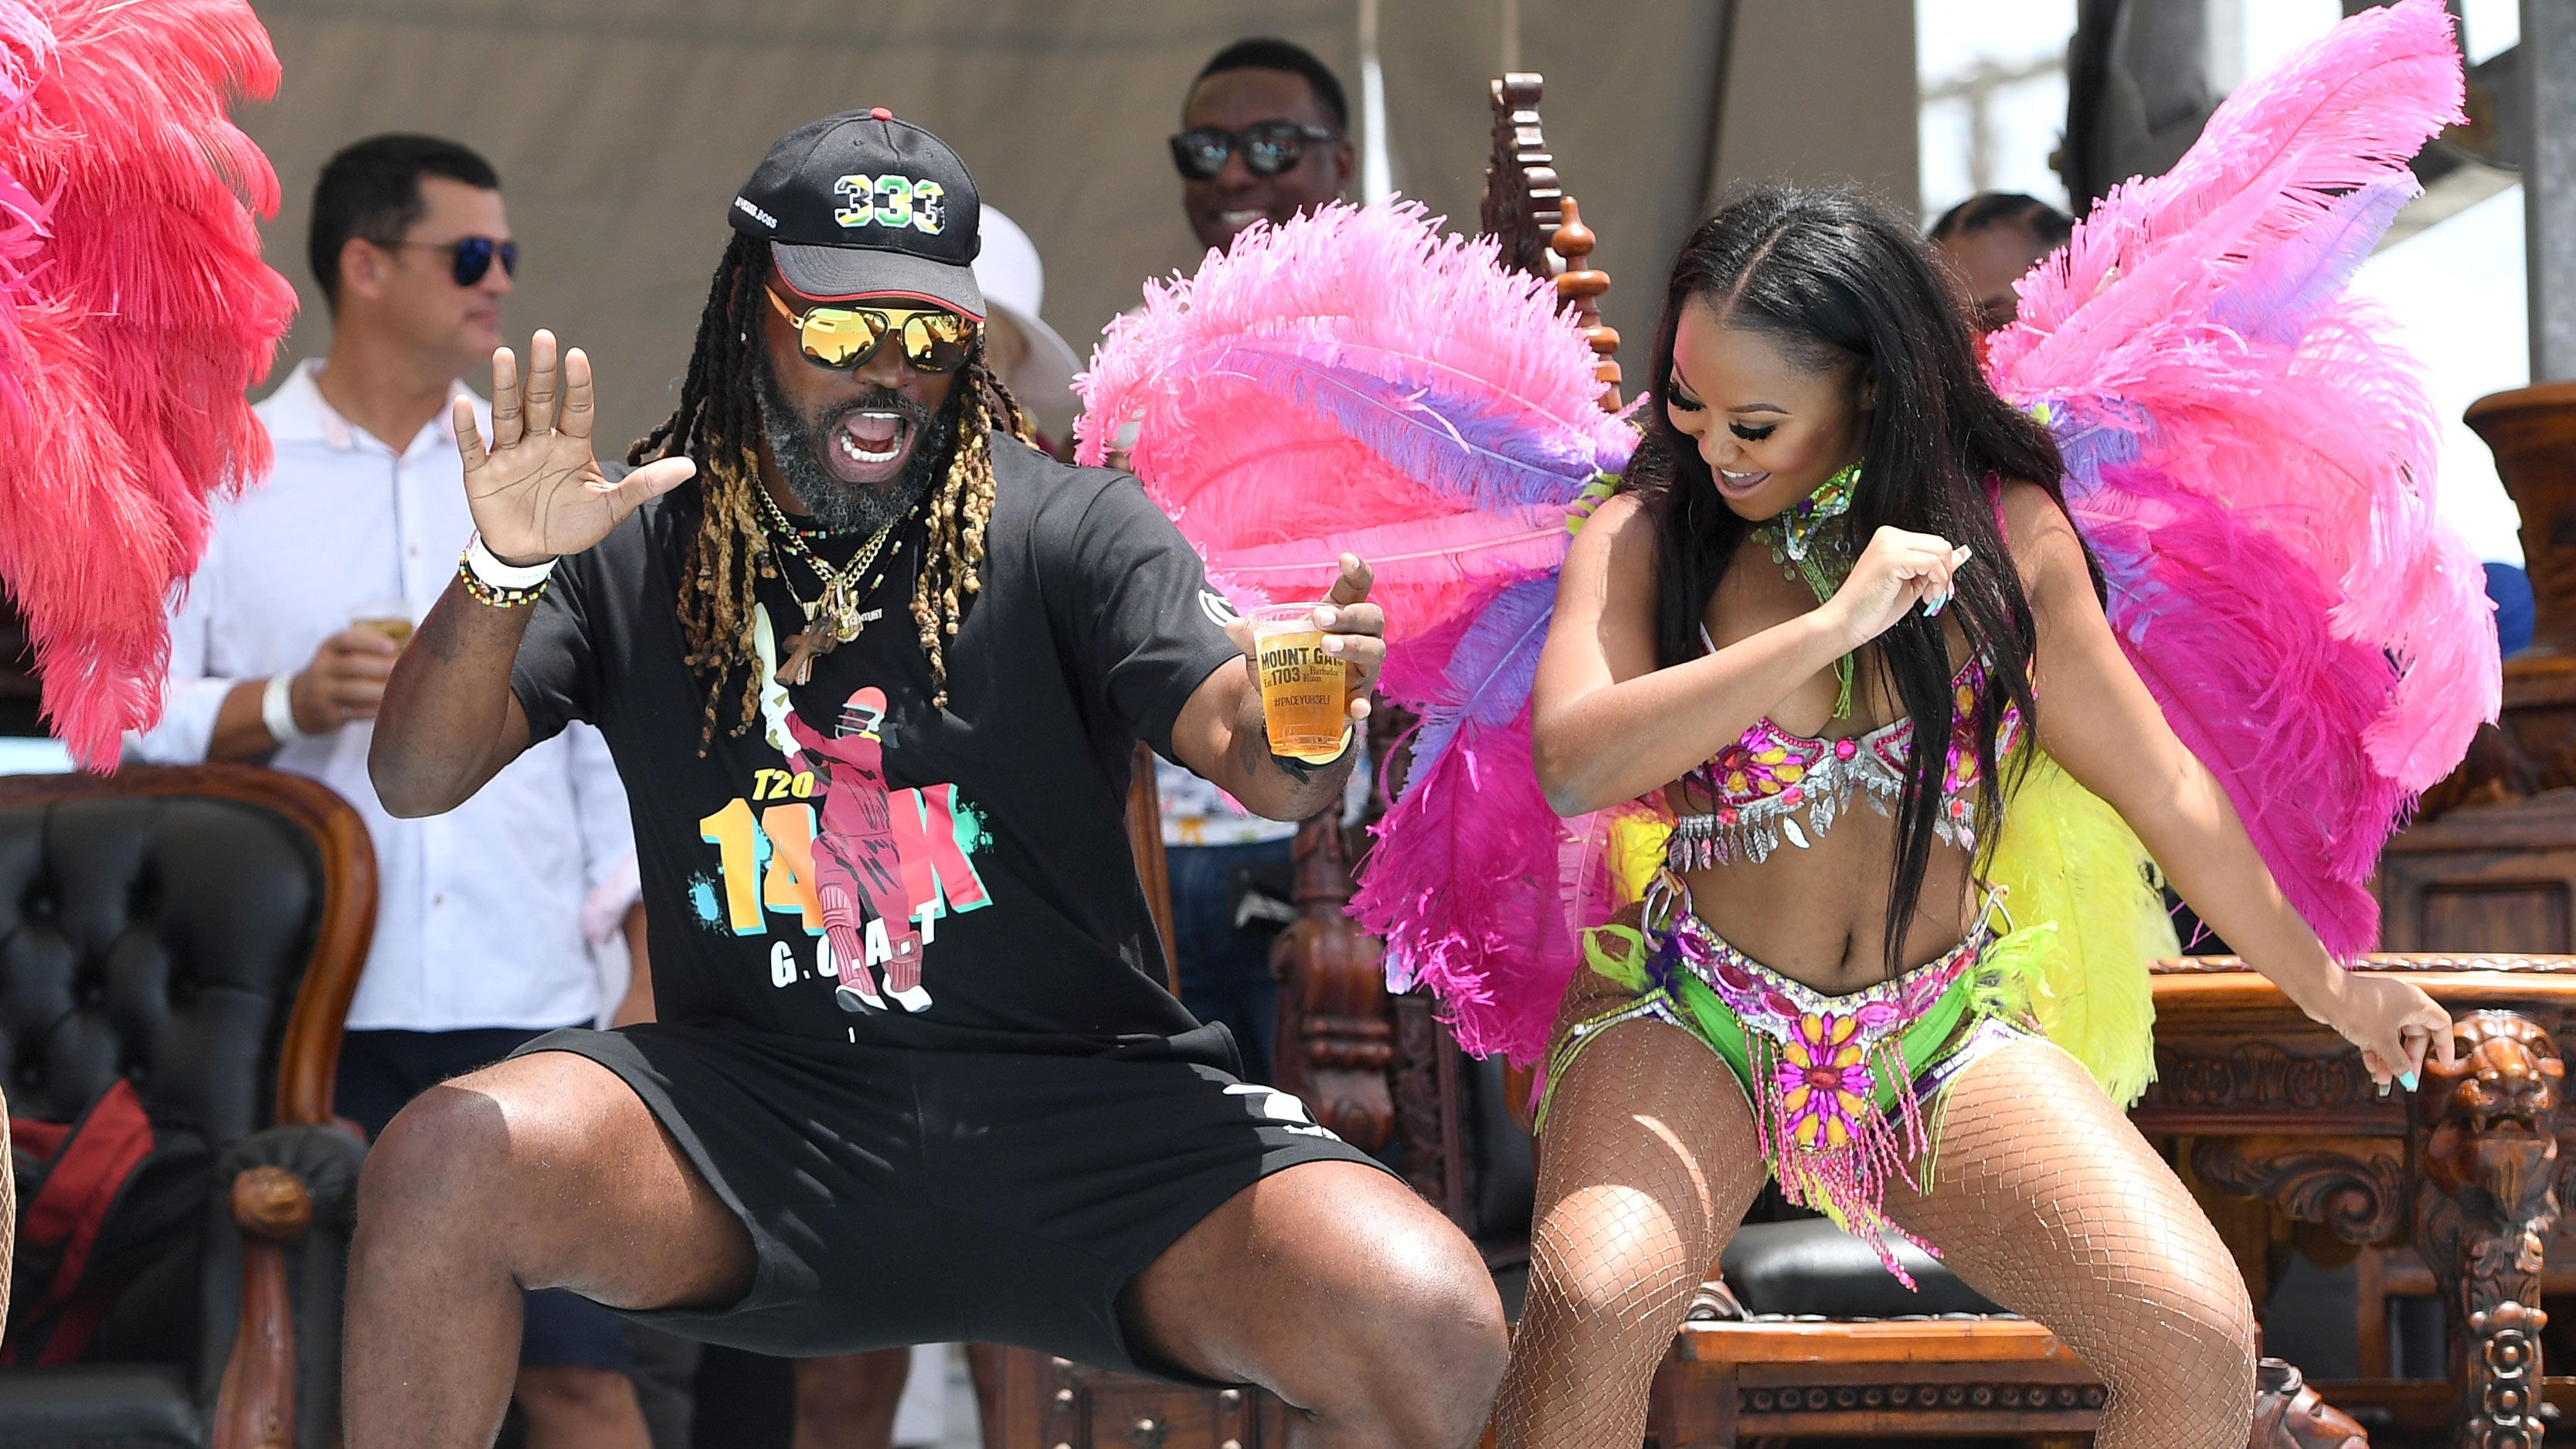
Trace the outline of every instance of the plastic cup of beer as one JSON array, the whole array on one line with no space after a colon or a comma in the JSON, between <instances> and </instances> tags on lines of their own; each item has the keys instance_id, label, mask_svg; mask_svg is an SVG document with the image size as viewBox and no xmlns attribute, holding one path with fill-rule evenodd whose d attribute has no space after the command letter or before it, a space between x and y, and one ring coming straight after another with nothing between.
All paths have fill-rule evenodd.
<instances>
[{"instance_id":1,"label":"plastic cup of beer","mask_svg":"<svg viewBox=\"0 0 2576 1449\"><path fill-rule=\"evenodd\" d=\"M1316 611L1330 605L1316 602L1274 605L1257 609L1250 614L1266 728L1273 754L1313 763L1330 762L1342 754L1346 725L1346 659L1323 651L1325 632L1316 624Z\"/></svg>"},{"instance_id":2,"label":"plastic cup of beer","mask_svg":"<svg viewBox=\"0 0 2576 1449\"><path fill-rule=\"evenodd\" d=\"M352 627L378 633L396 645L398 650L406 646L414 631L415 625L412 608L407 599L385 598L366 601L353 607L350 620Z\"/></svg>"}]
</instances>

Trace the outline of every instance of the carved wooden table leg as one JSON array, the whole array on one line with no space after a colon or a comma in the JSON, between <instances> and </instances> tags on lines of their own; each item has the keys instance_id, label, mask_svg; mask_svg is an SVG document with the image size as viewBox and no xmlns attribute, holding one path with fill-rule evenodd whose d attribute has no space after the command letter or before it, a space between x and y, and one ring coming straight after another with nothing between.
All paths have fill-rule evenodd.
<instances>
[{"instance_id":1,"label":"carved wooden table leg","mask_svg":"<svg viewBox=\"0 0 2576 1449\"><path fill-rule=\"evenodd\" d=\"M2459 1064L2447 1072L2428 1059L2410 1122L2410 1144L2415 1161L2414 1240L2437 1279L2453 1328L2450 1361L2457 1394L2451 1442L2474 1449L2535 1449L2542 1443L2540 1296L2545 1241L2557 1222L2557 1123L2563 1064L2550 1031L2514 1010L2469 1012L2454 1024Z\"/></svg>"},{"instance_id":2,"label":"carved wooden table leg","mask_svg":"<svg viewBox=\"0 0 2576 1449\"><path fill-rule=\"evenodd\" d=\"M1364 1151L1377 1151L1393 1136L1396 1114L1387 1074L1395 1062L1394 1028L1389 1024L1380 944L1347 916L1345 908L1353 892L1342 829L1335 812L1304 821L1295 842L1297 917L1272 946L1272 969L1281 982L1276 1063L1280 1086L1304 1099L1316 1121Z\"/></svg>"}]
</instances>

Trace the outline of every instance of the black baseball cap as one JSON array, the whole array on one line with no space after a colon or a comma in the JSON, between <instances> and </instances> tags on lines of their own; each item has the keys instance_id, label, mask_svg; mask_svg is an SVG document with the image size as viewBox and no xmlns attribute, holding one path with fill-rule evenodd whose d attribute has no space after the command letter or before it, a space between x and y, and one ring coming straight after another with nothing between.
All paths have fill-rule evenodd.
<instances>
[{"instance_id":1,"label":"black baseball cap","mask_svg":"<svg viewBox=\"0 0 2576 1449\"><path fill-rule=\"evenodd\" d=\"M780 275L793 290L813 300L904 298L933 303L982 320L987 308L971 267L980 249L978 194L962 160L938 137L880 107L836 114L797 128L774 144L731 203L730 222L737 231L768 240Z\"/></svg>"}]
</instances>

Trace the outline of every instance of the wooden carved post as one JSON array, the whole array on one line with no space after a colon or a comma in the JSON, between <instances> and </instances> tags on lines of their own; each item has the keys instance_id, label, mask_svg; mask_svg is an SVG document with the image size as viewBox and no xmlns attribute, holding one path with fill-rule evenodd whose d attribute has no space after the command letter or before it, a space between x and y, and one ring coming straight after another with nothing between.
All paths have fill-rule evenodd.
<instances>
[{"instance_id":1,"label":"wooden carved post","mask_svg":"<svg viewBox=\"0 0 2576 1449\"><path fill-rule=\"evenodd\" d=\"M1563 221L1562 195L1536 107L1543 92L1543 77L1532 73L1512 73L1490 83L1493 118L1492 147L1480 217L1481 232L1496 238L1504 264L1535 276L1551 275L1547 253L1552 232Z\"/></svg>"},{"instance_id":2,"label":"wooden carved post","mask_svg":"<svg viewBox=\"0 0 2576 1449\"><path fill-rule=\"evenodd\" d=\"M259 1166L238 1174L231 1190L231 1208L243 1235L244 1277L235 1351L226 1369L218 1400L223 1409L215 1426L215 1449L294 1449L295 1350L285 1249L310 1227L314 1208L306 1185L291 1172L276 1166Z\"/></svg>"},{"instance_id":3,"label":"wooden carved post","mask_svg":"<svg viewBox=\"0 0 2576 1449\"><path fill-rule=\"evenodd\" d=\"M1563 260L1566 270L1554 280L1562 308L1570 313L1598 359L1594 371L1605 390L1599 402L1605 411L1616 412L1620 406L1619 391L1622 375L1614 356L1621 340L1616 331L1601 322L1599 299L1611 286L1607 274L1589 268L1586 262L1597 241L1593 232L1581 222L1577 202L1570 196L1561 201L1562 222L1551 234L1551 249Z\"/></svg>"},{"instance_id":4,"label":"wooden carved post","mask_svg":"<svg viewBox=\"0 0 2576 1449\"><path fill-rule=\"evenodd\" d=\"M2428 1059L2410 1122L2410 1146L2416 1163L2415 1243L2431 1267L2453 1324L2450 1370L2457 1389L2452 1442L2481 1449L2535 1449L2542 1443L2540 1330L2547 1321L2539 1306L2545 1243L2559 1219L2557 1135L2563 1064L2550 1032L2516 1011L2492 1010L2468 1013L2454 1024L2459 1064L2447 1071Z\"/></svg>"},{"instance_id":5,"label":"wooden carved post","mask_svg":"<svg viewBox=\"0 0 2576 1449\"><path fill-rule=\"evenodd\" d=\"M1348 918L1345 907L1353 893L1343 831L1337 809L1305 821L1294 843L1296 918L1273 946L1272 969L1282 984L1278 1010L1277 1069L1281 1086L1303 1098L1318 1122L1365 1151L1375 1152L1389 1140L1395 1124L1389 1078L1394 1052L1382 968L1382 945Z\"/></svg>"}]
</instances>

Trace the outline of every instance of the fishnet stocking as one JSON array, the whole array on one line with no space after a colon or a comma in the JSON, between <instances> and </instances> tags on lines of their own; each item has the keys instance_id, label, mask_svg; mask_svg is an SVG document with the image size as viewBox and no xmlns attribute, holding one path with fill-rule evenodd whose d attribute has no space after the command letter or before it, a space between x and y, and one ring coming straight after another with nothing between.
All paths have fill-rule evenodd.
<instances>
[{"instance_id":1,"label":"fishnet stocking","mask_svg":"<svg viewBox=\"0 0 2576 1449\"><path fill-rule=\"evenodd\" d=\"M1939 1247L1951 1271L1999 1305L2047 1325L2110 1386L2096 1449L2239 1449L2246 1441L2253 1408L2254 1318L2235 1263L2187 1191L2077 1062L2058 1049L2035 1041L2000 1048L1966 1068L1949 1090L1935 1179L1927 1195L1892 1191L1886 1209L1895 1221Z\"/></svg>"},{"instance_id":2,"label":"fishnet stocking","mask_svg":"<svg viewBox=\"0 0 2576 1449\"><path fill-rule=\"evenodd\" d=\"M14 1267L14 1240L17 1222L14 1179L14 1172L4 1169L12 1161L5 1102L0 1100L0 1322L5 1322L8 1310L10 1277Z\"/></svg>"},{"instance_id":3,"label":"fishnet stocking","mask_svg":"<svg viewBox=\"0 0 2576 1449\"><path fill-rule=\"evenodd\" d=\"M2233 1449L2244 1444L2253 1407L2253 1313L2231 1257L2174 1176L2072 1058L2041 1042L1999 1048L1966 1069L1948 1089L1937 1174L1929 1194L1892 1191L1886 1207L1893 1220L1936 1245L1957 1275L2002 1306L2048 1325L2110 1386L2098 1449ZM1494 1416L1495 1449L1632 1449L1642 1438L1652 1376L1696 1289L1768 1176L1741 1087L1714 1054L1683 1032L1648 1019L1611 1028L1584 1051L1556 1084L1542 1146L1529 1293ZM1616 1006L1627 993L1586 971L1571 990L1557 1028Z\"/></svg>"},{"instance_id":4,"label":"fishnet stocking","mask_svg":"<svg viewBox=\"0 0 2576 1449\"><path fill-rule=\"evenodd\" d=\"M1643 1436L1651 1377L1697 1289L1767 1177L1750 1109L1730 1069L1699 1041L1656 1020L1614 1026L1590 1044L1555 1084L1542 1142L1529 1290L1495 1412L1496 1449L1634 1449ZM1588 971L1579 974L1558 1022L1558 1040L1569 1023L1616 1007L1629 993Z\"/></svg>"}]
</instances>

